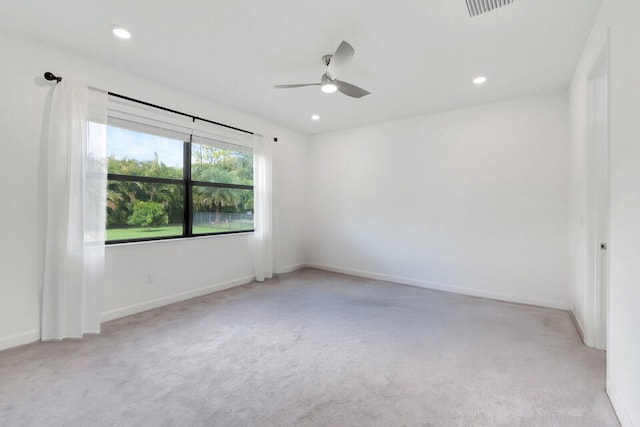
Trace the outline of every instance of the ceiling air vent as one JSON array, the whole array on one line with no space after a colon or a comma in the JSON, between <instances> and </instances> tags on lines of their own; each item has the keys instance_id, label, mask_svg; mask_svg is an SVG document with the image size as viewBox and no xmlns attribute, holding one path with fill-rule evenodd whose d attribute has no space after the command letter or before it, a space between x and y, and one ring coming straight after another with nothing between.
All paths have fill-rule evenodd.
<instances>
[{"instance_id":1,"label":"ceiling air vent","mask_svg":"<svg viewBox=\"0 0 640 427\"><path fill-rule=\"evenodd\" d=\"M473 17L486 13L493 11L493 10L513 3L515 0L466 0L467 5L470 16Z\"/></svg>"}]
</instances>

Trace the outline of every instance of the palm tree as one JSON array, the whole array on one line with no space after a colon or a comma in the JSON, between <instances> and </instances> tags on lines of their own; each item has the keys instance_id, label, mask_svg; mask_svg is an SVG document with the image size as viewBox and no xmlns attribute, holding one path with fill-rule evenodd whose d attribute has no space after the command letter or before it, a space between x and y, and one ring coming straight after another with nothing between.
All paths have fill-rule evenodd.
<instances>
[{"instance_id":1,"label":"palm tree","mask_svg":"<svg viewBox=\"0 0 640 427\"><path fill-rule=\"evenodd\" d=\"M215 223L219 225L221 218L221 208L228 207L237 206L241 199L241 195L239 190L232 188L198 186L194 188L193 198L195 207L215 210ZM203 177L206 182L217 183L230 183L234 182L234 177L232 173L225 170L214 168L210 168L203 172Z\"/></svg>"},{"instance_id":2,"label":"palm tree","mask_svg":"<svg viewBox=\"0 0 640 427\"><path fill-rule=\"evenodd\" d=\"M133 209L133 204L138 198L136 195L136 190L133 183L124 181L109 180L107 190L107 225L111 227L116 226L126 226L127 220Z\"/></svg>"}]
</instances>

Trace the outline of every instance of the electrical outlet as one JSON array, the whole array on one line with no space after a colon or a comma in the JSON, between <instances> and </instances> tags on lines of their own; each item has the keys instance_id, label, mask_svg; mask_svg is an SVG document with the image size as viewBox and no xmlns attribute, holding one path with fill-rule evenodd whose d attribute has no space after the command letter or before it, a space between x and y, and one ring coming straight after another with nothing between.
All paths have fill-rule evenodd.
<instances>
[{"instance_id":1,"label":"electrical outlet","mask_svg":"<svg viewBox=\"0 0 640 427\"><path fill-rule=\"evenodd\" d=\"M145 279L145 283L152 283L152 276L150 272L148 272L147 274L146 272Z\"/></svg>"}]
</instances>

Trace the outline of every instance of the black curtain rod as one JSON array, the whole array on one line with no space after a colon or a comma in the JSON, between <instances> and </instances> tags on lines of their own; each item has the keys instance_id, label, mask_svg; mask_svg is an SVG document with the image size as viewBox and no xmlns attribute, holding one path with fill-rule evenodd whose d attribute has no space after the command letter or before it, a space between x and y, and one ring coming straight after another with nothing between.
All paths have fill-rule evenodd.
<instances>
[{"instance_id":1,"label":"black curtain rod","mask_svg":"<svg viewBox=\"0 0 640 427\"><path fill-rule=\"evenodd\" d=\"M112 92L108 91L108 95L112 96L151 107L183 116L220 126L230 129L253 135L254 133L250 131L203 118L182 112L161 106ZM50 72L44 72L44 78L49 81L56 81L58 84L62 79L62 77L56 76Z\"/></svg>"}]
</instances>

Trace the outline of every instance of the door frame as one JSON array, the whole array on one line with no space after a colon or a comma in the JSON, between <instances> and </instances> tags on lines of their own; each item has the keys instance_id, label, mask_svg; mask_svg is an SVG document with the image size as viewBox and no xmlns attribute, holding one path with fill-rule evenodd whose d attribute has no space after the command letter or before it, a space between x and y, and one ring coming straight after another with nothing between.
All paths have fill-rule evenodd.
<instances>
[{"instance_id":1,"label":"door frame","mask_svg":"<svg viewBox=\"0 0 640 427\"><path fill-rule=\"evenodd\" d=\"M586 333L587 344L606 351L608 335L609 266L610 262L609 229L609 152L610 148L609 91L609 37L605 42L588 76L587 83L587 141L588 145L587 168L587 209L589 221L587 245L587 309L591 318L591 326ZM600 247L604 244L605 248Z\"/></svg>"}]
</instances>

